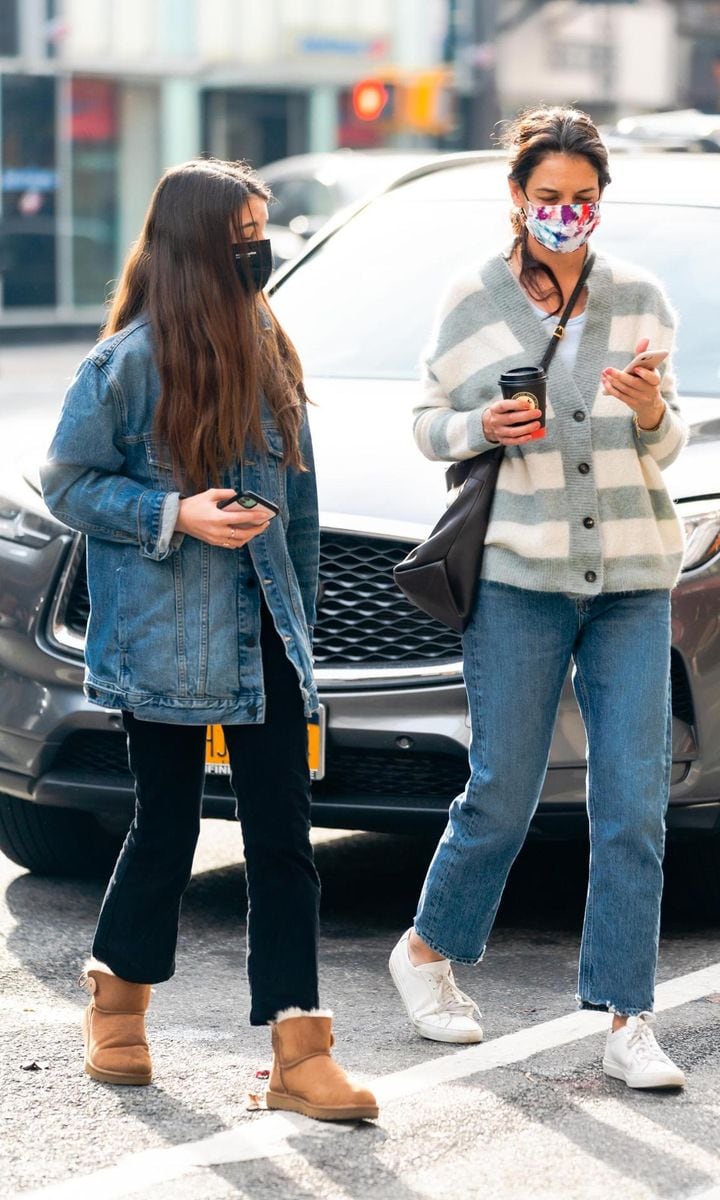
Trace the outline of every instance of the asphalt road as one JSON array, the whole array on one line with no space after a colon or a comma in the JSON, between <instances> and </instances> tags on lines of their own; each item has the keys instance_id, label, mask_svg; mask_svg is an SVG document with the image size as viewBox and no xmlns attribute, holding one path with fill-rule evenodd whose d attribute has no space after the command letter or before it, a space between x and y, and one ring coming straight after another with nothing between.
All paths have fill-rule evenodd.
<instances>
[{"instance_id":1,"label":"asphalt road","mask_svg":"<svg viewBox=\"0 0 720 1200\"><path fill-rule=\"evenodd\" d=\"M660 964L661 1039L689 1075L684 1093L634 1093L599 1070L606 1016L574 1012L575 970L585 883L584 846L530 846L517 862L484 964L456 972L461 985L478 999L484 1012L486 1044L467 1050L422 1041L409 1027L386 970L387 954L409 920L432 845L416 838L316 832L317 858L323 882L322 1000L336 1011L337 1057L354 1072L378 1085L383 1104L378 1123L335 1127L248 1109L247 1094L263 1088L255 1073L269 1065L269 1036L247 1025L248 995L244 972L244 879L240 830L234 825L206 821L184 907L177 976L154 992L149 1023L157 1080L146 1089L109 1088L83 1076L78 1020L86 996L76 986L102 894L101 883L34 878L0 856L2 1126L1 1196L70 1200L92 1194L152 1200L306 1200L414 1200L418 1198L578 1200L720 1197L720 931L688 904L687 875L671 860Z\"/></svg>"}]
</instances>

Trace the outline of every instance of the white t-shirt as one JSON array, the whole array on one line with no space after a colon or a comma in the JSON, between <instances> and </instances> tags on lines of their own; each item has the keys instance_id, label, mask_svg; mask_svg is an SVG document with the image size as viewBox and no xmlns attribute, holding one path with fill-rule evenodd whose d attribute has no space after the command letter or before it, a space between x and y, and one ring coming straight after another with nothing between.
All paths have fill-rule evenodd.
<instances>
[{"instance_id":1,"label":"white t-shirt","mask_svg":"<svg viewBox=\"0 0 720 1200\"><path fill-rule=\"evenodd\" d=\"M576 360L580 341L587 317L587 309L584 312L567 320L564 335L560 341L556 352L559 356L569 371L573 370ZM558 316L544 311L533 304L533 309L542 319L547 328L549 338L558 321Z\"/></svg>"}]
</instances>

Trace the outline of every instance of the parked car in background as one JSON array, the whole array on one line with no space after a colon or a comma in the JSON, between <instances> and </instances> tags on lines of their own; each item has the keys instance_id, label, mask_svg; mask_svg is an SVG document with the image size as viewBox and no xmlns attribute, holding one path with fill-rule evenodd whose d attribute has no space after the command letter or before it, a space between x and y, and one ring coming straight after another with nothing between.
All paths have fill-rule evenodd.
<instances>
[{"instance_id":1,"label":"parked car in background","mask_svg":"<svg viewBox=\"0 0 720 1200\"><path fill-rule=\"evenodd\" d=\"M440 294L455 271L494 252L509 236L506 164L489 152L429 162L394 181L379 196L334 219L298 259L279 271L272 286L272 304L297 346L306 369L322 512L322 577L314 655L327 724L316 755L313 813L316 824L369 830L440 829L450 802L466 783L469 726L458 636L410 606L393 584L392 568L435 522L444 505L443 465L424 460L413 443L410 410L418 395L418 362ZM670 829L694 838L694 878L720 912L720 343L717 338L717 273L712 252L720 237L720 206L712 156L690 155L676 171L665 155L621 156L615 161L595 245L646 266L663 278L682 319L676 364L685 412L692 426L691 442L667 476L688 536L682 577L674 593L672 665L673 747ZM119 716L91 706L81 693L83 643L88 614L83 540L51 518L40 499L36 465L19 478L0 480L0 765L0 846L14 859L35 870L77 870L108 855L130 819L134 797ZM545 786L531 835L564 838L585 832L585 731L568 681L561 705ZM235 810L228 782L209 754L205 815L232 817Z\"/></svg>"},{"instance_id":2,"label":"parked car in background","mask_svg":"<svg viewBox=\"0 0 720 1200\"><path fill-rule=\"evenodd\" d=\"M296 256L305 248L306 242L319 231L327 220L341 210L382 187L405 172L436 156L431 152L341 149L333 152L299 155L276 161L259 168L259 174L271 187L274 199L270 206L270 221L266 230L272 242L276 267Z\"/></svg>"},{"instance_id":3,"label":"parked car in background","mask_svg":"<svg viewBox=\"0 0 720 1200\"><path fill-rule=\"evenodd\" d=\"M642 114L622 118L603 135L611 150L626 149L637 151L642 149L699 152L720 152L720 115L704 113L694 109Z\"/></svg>"}]
</instances>

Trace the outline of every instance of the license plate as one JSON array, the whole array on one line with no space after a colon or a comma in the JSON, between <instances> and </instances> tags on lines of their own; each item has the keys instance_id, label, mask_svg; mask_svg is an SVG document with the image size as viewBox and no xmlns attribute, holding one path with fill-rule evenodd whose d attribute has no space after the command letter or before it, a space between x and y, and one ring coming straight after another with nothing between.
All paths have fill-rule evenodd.
<instances>
[{"instance_id":1,"label":"license plate","mask_svg":"<svg viewBox=\"0 0 720 1200\"><path fill-rule=\"evenodd\" d=\"M319 780L323 778L325 771L325 740L326 718L325 708L321 705L317 713L309 719L307 726L308 742L308 756L311 780ZM207 726L206 735L206 773L210 775L230 775L229 757L222 725Z\"/></svg>"}]
</instances>

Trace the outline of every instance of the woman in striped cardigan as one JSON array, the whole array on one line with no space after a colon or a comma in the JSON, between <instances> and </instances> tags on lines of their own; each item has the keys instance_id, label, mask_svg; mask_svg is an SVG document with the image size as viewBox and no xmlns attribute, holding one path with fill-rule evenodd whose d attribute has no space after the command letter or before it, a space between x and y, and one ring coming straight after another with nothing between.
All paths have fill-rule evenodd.
<instances>
[{"instance_id":1,"label":"woman in striped cardigan","mask_svg":"<svg viewBox=\"0 0 720 1200\"><path fill-rule=\"evenodd\" d=\"M447 1043L481 1041L478 1006L455 985L450 962L477 963L482 958L511 864L522 845L542 788L561 691L569 666L587 734L591 858L577 997L580 1006L613 1013L602 1068L633 1087L682 1087L684 1075L661 1050L651 1030L659 931L664 825L671 761L669 688L670 592L681 566L683 536L660 472L678 456L686 438L671 368L625 370L636 352L671 348L676 321L660 284L638 268L598 254L549 370L546 431L538 437L540 413L521 400L501 398L497 377L510 368L538 364L583 268L604 189L610 181L606 150L590 118L572 108L541 108L522 115L508 131L509 177L515 238L510 249L456 278L443 302L424 364L424 397L415 414L415 437L422 452L431 459L459 461L502 443L505 452L494 500L476 605L463 639L464 667L472 729L469 785L451 807L447 828L428 871L415 922L393 950L389 966L411 1020L420 1035Z\"/></svg>"}]
</instances>

